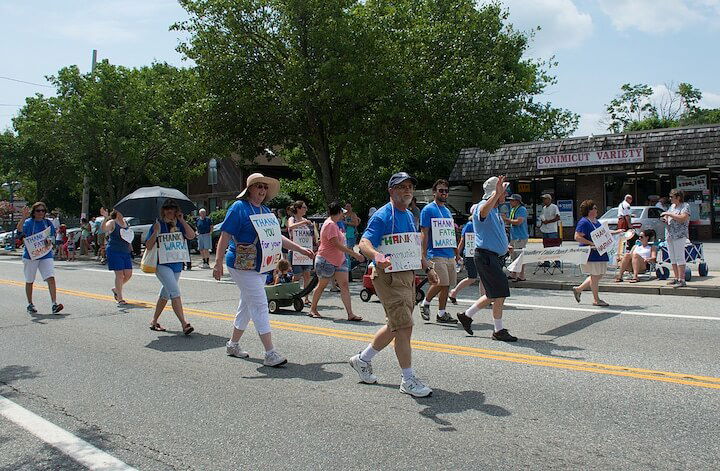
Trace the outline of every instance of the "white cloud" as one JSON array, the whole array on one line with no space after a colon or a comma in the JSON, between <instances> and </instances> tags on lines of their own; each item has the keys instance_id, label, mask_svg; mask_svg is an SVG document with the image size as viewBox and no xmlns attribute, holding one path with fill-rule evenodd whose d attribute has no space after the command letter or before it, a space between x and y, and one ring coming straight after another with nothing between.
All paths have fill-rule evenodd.
<instances>
[{"instance_id":1,"label":"white cloud","mask_svg":"<svg viewBox=\"0 0 720 471\"><path fill-rule=\"evenodd\" d=\"M578 128L572 137L607 134L609 132L606 125L601 122L605 119L605 115L601 113L593 113L590 112L586 113L581 113Z\"/></svg>"},{"instance_id":2,"label":"white cloud","mask_svg":"<svg viewBox=\"0 0 720 471\"><path fill-rule=\"evenodd\" d=\"M574 0L506 0L502 3L510 10L510 20L517 29L524 31L529 31L539 26L541 30L536 32L531 47L532 55L540 57L549 57L561 49L576 48L592 35L593 29L593 23L590 14L582 12L576 6Z\"/></svg>"},{"instance_id":3,"label":"white cloud","mask_svg":"<svg viewBox=\"0 0 720 471\"><path fill-rule=\"evenodd\" d=\"M599 0L599 4L602 11L609 16L614 26L619 30L628 30L635 29L642 32L655 34L659 33L678 32L693 26L720 26L720 0Z\"/></svg>"},{"instance_id":4,"label":"white cloud","mask_svg":"<svg viewBox=\"0 0 720 471\"><path fill-rule=\"evenodd\" d=\"M720 93L716 93L704 91L702 95L702 99L700 100L699 105L702 108L712 108L710 109L720 108Z\"/></svg>"}]
</instances>

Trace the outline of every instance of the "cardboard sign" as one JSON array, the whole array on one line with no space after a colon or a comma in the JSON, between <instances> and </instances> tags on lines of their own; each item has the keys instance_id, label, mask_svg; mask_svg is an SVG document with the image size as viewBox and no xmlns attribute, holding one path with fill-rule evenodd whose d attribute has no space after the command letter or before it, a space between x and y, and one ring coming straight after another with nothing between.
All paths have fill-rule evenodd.
<instances>
[{"instance_id":1,"label":"cardboard sign","mask_svg":"<svg viewBox=\"0 0 720 471\"><path fill-rule=\"evenodd\" d=\"M391 266L384 270L389 273L421 269L421 264L422 250L420 233L414 232L404 233L390 234L382 237L378 251L386 256L391 262Z\"/></svg>"},{"instance_id":2,"label":"cardboard sign","mask_svg":"<svg viewBox=\"0 0 720 471\"><path fill-rule=\"evenodd\" d=\"M586 263L592 248L586 246L584 247L557 247L537 249L525 249L519 252L519 256L507 267L510 272L519 272L523 264L530 264L547 261L557 261L559 260L580 265Z\"/></svg>"},{"instance_id":3,"label":"cardboard sign","mask_svg":"<svg viewBox=\"0 0 720 471\"><path fill-rule=\"evenodd\" d=\"M186 241L184 235L180 232L160 233L157 238L158 248L158 264L175 263L185 263L190 261L190 257Z\"/></svg>"},{"instance_id":4,"label":"cardboard sign","mask_svg":"<svg viewBox=\"0 0 720 471\"><path fill-rule=\"evenodd\" d=\"M615 243L615 240L612 235L607 224L603 224L602 226L594 230L590 233L590 237L595 246L596 249L600 255L604 255Z\"/></svg>"},{"instance_id":5,"label":"cardboard sign","mask_svg":"<svg viewBox=\"0 0 720 471\"><path fill-rule=\"evenodd\" d=\"M475 232L466 232L465 236L464 257L468 257L470 258L474 257L475 245Z\"/></svg>"},{"instance_id":6,"label":"cardboard sign","mask_svg":"<svg viewBox=\"0 0 720 471\"><path fill-rule=\"evenodd\" d=\"M258 235L261 249L261 263L259 273L265 273L274 270L278 262L282 256L282 238L281 229L277 217L271 213L250 215L250 219Z\"/></svg>"},{"instance_id":7,"label":"cardboard sign","mask_svg":"<svg viewBox=\"0 0 720 471\"><path fill-rule=\"evenodd\" d=\"M313 242L314 232L312 228L308 225L293 229L292 234L292 240L297 244L309 250L313 250ZM304 266L313 265L313 260L300 252L292 251L292 265L300 265Z\"/></svg>"},{"instance_id":8,"label":"cardboard sign","mask_svg":"<svg viewBox=\"0 0 720 471\"><path fill-rule=\"evenodd\" d=\"M48 227L42 231L24 238L24 244L31 259L36 260L42 258L52 251L52 243L50 239L51 227Z\"/></svg>"},{"instance_id":9,"label":"cardboard sign","mask_svg":"<svg viewBox=\"0 0 720 471\"><path fill-rule=\"evenodd\" d=\"M456 248L457 244L455 234L454 222L452 218L431 218L432 244L432 248Z\"/></svg>"}]
</instances>

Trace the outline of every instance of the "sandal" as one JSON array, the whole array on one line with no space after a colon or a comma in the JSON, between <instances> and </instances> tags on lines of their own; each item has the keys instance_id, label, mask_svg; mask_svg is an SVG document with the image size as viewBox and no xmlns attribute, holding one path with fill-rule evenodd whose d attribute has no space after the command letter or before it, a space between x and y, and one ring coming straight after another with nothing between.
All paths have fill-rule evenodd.
<instances>
[{"instance_id":1,"label":"sandal","mask_svg":"<svg viewBox=\"0 0 720 471\"><path fill-rule=\"evenodd\" d=\"M114 287L113 289L112 287L111 291L113 294L115 301L119 302L118 295Z\"/></svg>"},{"instance_id":2,"label":"sandal","mask_svg":"<svg viewBox=\"0 0 720 471\"><path fill-rule=\"evenodd\" d=\"M619 283L625 281L621 278L616 278L618 277L614 278L614 282Z\"/></svg>"},{"instance_id":3,"label":"sandal","mask_svg":"<svg viewBox=\"0 0 720 471\"><path fill-rule=\"evenodd\" d=\"M149 328L154 331L159 331L163 332L167 330L158 323L154 323L156 324L151 324Z\"/></svg>"},{"instance_id":4,"label":"sandal","mask_svg":"<svg viewBox=\"0 0 720 471\"><path fill-rule=\"evenodd\" d=\"M188 323L183 329L183 331L184 335L188 336L189 335L194 331L194 327L190 324Z\"/></svg>"},{"instance_id":5,"label":"sandal","mask_svg":"<svg viewBox=\"0 0 720 471\"><path fill-rule=\"evenodd\" d=\"M304 306L311 306L312 304L310 300L305 300L304 302Z\"/></svg>"},{"instance_id":6,"label":"sandal","mask_svg":"<svg viewBox=\"0 0 720 471\"><path fill-rule=\"evenodd\" d=\"M360 322L364 319L363 318L359 316L355 316L352 318L348 318L348 321L355 322Z\"/></svg>"},{"instance_id":7,"label":"sandal","mask_svg":"<svg viewBox=\"0 0 720 471\"><path fill-rule=\"evenodd\" d=\"M594 302L593 304L594 306L605 307L609 306L609 304L602 300L598 301L600 302Z\"/></svg>"},{"instance_id":8,"label":"sandal","mask_svg":"<svg viewBox=\"0 0 720 471\"><path fill-rule=\"evenodd\" d=\"M457 304L457 298L452 296L448 296L448 298L451 302L453 304Z\"/></svg>"},{"instance_id":9,"label":"sandal","mask_svg":"<svg viewBox=\"0 0 720 471\"><path fill-rule=\"evenodd\" d=\"M526 281L526 279L516 278L511 281L516 282L521 282Z\"/></svg>"},{"instance_id":10,"label":"sandal","mask_svg":"<svg viewBox=\"0 0 720 471\"><path fill-rule=\"evenodd\" d=\"M307 315L308 317L317 318L322 318L321 314L309 312Z\"/></svg>"},{"instance_id":11,"label":"sandal","mask_svg":"<svg viewBox=\"0 0 720 471\"><path fill-rule=\"evenodd\" d=\"M629 283L638 283L640 280L636 278L632 278L634 279L629 280Z\"/></svg>"}]
</instances>

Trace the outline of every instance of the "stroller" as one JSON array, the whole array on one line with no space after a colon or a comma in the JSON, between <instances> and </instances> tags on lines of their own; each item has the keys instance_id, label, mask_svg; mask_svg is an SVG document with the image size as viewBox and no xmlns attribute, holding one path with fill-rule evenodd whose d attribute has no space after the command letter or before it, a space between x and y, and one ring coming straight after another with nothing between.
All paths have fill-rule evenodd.
<instances>
[{"instance_id":1,"label":"stroller","mask_svg":"<svg viewBox=\"0 0 720 471\"><path fill-rule=\"evenodd\" d=\"M365 274L363 276L363 288L360 292L360 297L362 301L369 302L373 294L376 294L372 281L372 271L375 265L369 264ZM427 277L423 278L415 274L415 302L420 303L425 297L425 292L421 289L427 282Z\"/></svg>"}]
</instances>

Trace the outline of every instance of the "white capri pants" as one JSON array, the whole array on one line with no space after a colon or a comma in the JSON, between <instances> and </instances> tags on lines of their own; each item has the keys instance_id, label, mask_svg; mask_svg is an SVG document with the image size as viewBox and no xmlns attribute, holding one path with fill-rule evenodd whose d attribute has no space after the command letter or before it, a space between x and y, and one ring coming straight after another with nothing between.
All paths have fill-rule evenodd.
<instances>
[{"instance_id":1,"label":"white capri pants","mask_svg":"<svg viewBox=\"0 0 720 471\"><path fill-rule=\"evenodd\" d=\"M52 258L34 260L23 258L24 270L25 279L26 283L34 283L38 269L39 270L42 278L45 281L54 276L54 259Z\"/></svg>"},{"instance_id":2,"label":"white capri pants","mask_svg":"<svg viewBox=\"0 0 720 471\"><path fill-rule=\"evenodd\" d=\"M240 330L246 330L251 318L259 335L263 335L271 332L269 317L268 303L265 291L266 274L262 274L255 271L245 270L239 270L232 268L227 268L232 279L240 290L240 299L234 324L234 327Z\"/></svg>"},{"instance_id":3,"label":"white capri pants","mask_svg":"<svg viewBox=\"0 0 720 471\"><path fill-rule=\"evenodd\" d=\"M677 239L673 239L667 238L666 243L671 264L682 265L686 265L685 254L685 249L687 241L687 238Z\"/></svg>"}]
</instances>

